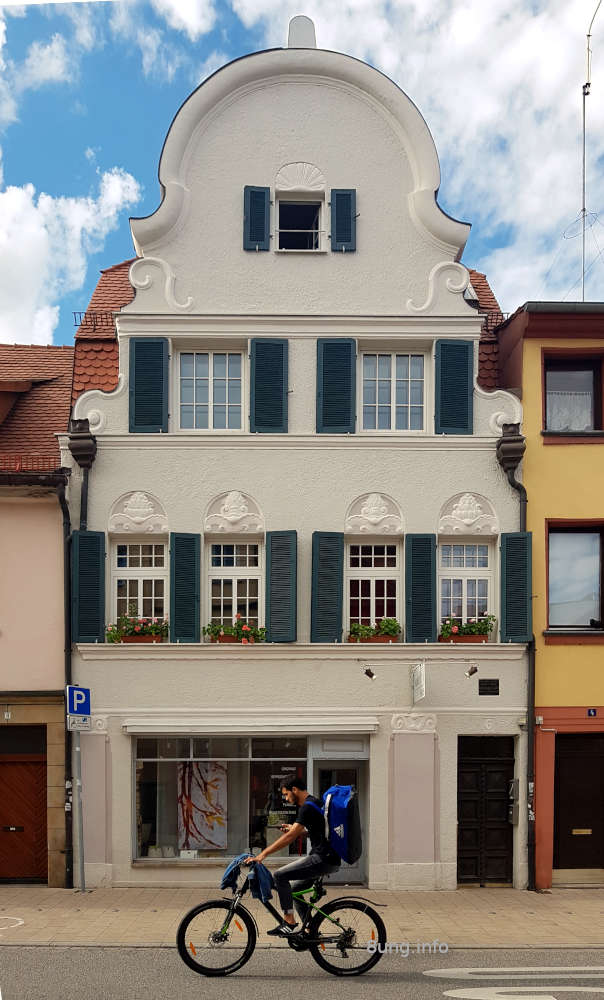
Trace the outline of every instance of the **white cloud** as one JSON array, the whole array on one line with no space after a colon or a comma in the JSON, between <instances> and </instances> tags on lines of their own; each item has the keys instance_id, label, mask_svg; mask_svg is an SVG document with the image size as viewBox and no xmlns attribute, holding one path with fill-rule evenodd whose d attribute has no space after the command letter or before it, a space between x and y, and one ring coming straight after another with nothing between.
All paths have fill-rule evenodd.
<instances>
[{"instance_id":1,"label":"white cloud","mask_svg":"<svg viewBox=\"0 0 604 1000\"><path fill-rule=\"evenodd\" d=\"M52 197L44 193L37 194L32 184L0 190L0 256L4 262L0 274L0 342L50 344L59 318L59 301L62 296L81 287L84 283L88 255L101 249L108 234L117 228L121 213L136 204L141 194L139 183L122 169L115 167L101 175L97 196L81 197Z\"/></svg>"},{"instance_id":2,"label":"white cloud","mask_svg":"<svg viewBox=\"0 0 604 1000\"><path fill-rule=\"evenodd\" d=\"M318 45L367 60L391 77L421 109L431 130L444 168L439 200L446 210L473 223L473 237L467 257L468 264L485 270L504 308L510 310L531 297L563 297L579 274L579 240L561 242L561 234L580 209L580 136L581 92L585 71L585 36L594 4L578 0L434 0L429 5L423 0L306 0L303 11L315 21ZM599 61L594 55L592 96L588 100L588 208L604 215L604 188L601 165L604 152L604 63L601 45ZM264 26L266 45L286 45L287 19L300 12L298 0L231 0L234 11L248 28ZM604 298L604 262L601 257L588 274L585 297ZM589 261L597 254L598 225L591 236ZM492 252L487 243L495 233L502 247ZM558 263L543 283L559 248ZM604 9L600 16L600 35L604 27Z\"/></svg>"},{"instance_id":3,"label":"white cloud","mask_svg":"<svg viewBox=\"0 0 604 1000\"><path fill-rule=\"evenodd\" d=\"M15 74L15 86L18 91L38 88L49 83L69 82L73 79L74 63L73 55L69 54L65 38L58 33L53 35L51 41L46 44L37 41L32 43L28 50L26 58Z\"/></svg>"},{"instance_id":4,"label":"white cloud","mask_svg":"<svg viewBox=\"0 0 604 1000\"><path fill-rule=\"evenodd\" d=\"M230 57L222 51L214 50L210 54L197 69L193 72L191 78L196 86L220 68L230 61Z\"/></svg>"},{"instance_id":5,"label":"white cloud","mask_svg":"<svg viewBox=\"0 0 604 1000\"><path fill-rule=\"evenodd\" d=\"M136 32L136 39L142 55L142 65L145 76L156 76L170 83L184 60L184 56L176 47L165 42L163 31L156 28L139 28Z\"/></svg>"},{"instance_id":6,"label":"white cloud","mask_svg":"<svg viewBox=\"0 0 604 1000\"><path fill-rule=\"evenodd\" d=\"M212 0L151 0L153 7L166 21L170 28L186 32L189 38L193 41L212 30L216 20L216 12Z\"/></svg>"}]
</instances>

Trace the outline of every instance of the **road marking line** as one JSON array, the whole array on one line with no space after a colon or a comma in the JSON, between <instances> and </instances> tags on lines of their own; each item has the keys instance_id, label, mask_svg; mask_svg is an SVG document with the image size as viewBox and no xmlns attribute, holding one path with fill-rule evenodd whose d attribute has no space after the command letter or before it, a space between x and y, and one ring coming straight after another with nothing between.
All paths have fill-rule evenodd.
<instances>
[{"instance_id":1,"label":"road marking line","mask_svg":"<svg viewBox=\"0 0 604 1000\"><path fill-rule=\"evenodd\" d=\"M458 979L473 981L530 979L528 980L550 979L604 979L604 966L590 966L568 967L561 966L531 967L521 967L483 968L458 968L427 970L422 974L429 977Z\"/></svg>"},{"instance_id":2,"label":"road marking line","mask_svg":"<svg viewBox=\"0 0 604 1000\"><path fill-rule=\"evenodd\" d=\"M558 1000L550 991L554 989L556 993L604 993L604 987L586 986L559 986L551 984L547 986L529 986L525 988L518 986L496 986L473 989L467 988L445 991L442 996L454 998L458 1000Z\"/></svg>"}]
</instances>

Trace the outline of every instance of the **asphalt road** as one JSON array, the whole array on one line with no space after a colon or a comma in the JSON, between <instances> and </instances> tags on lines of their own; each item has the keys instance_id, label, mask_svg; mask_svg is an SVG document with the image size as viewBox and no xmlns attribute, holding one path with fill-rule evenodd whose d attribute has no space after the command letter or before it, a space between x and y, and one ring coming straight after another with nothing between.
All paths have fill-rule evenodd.
<instances>
[{"instance_id":1,"label":"asphalt road","mask_svg":"<svg viewBox=\"0 0 604 1000\"><path fill-rule=\"evenodd\" d=\"M386 954L372 971L356 979L335 978L322 971L307 954L296 954L287 948L258 949L243 970L221 980L199 977L184 966L174 948L71 947L49 946L24 947L0 945L0 988L2 1000L184 1000L212 1000L278 1000L313 995L349 1000L371 996L373 1000L438 1000L552 1000L573 1000L571 994L604 995L604 950L453 950L444 955Z\"/></svg>"}]
</instances>

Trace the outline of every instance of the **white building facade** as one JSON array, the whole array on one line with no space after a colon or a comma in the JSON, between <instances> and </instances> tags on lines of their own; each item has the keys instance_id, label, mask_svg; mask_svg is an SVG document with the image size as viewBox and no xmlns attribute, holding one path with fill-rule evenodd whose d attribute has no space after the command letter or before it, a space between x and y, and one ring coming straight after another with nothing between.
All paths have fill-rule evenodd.
<instances>
[{"instance_id":1,"label":"white building facade","mask_svg":"<svg viewBox=\"0 0 604 1000\"><path fill-rule=\"evenodd\" d=\"M258 53L225 66L189 96L171 124L160 162L163 201L151 217L131 221L137 256L129 271L135 299L117 315L120 381L114 393L86 392L76 403L74 418L87 421L99 447L89 481L87 526L74 540L74 678L93 691L93 732L82 736L87 884L216 886L227 859L272 841L282 808L279 778L296 770L316 795L334 782L357 784L362 804L365 851L361 861L339 877L378 888L454 888L460 880L526 885L524 797L528 616L526 537L518 532L518 501L495 457L502 426L521 422L519 400L504 391L485 393L476 383L481 317L469 300L469 273L459 261L469 230L438 208L439 165L431 134L413 102L380 72L350 57L314 48L310 22L294 19L288 48ZM108 644L104 629L134 601L138 615L169 618L170 637L156 644ZM488 612L498 620L489 641L475 645L437 642L442 617L477 618ZM211 622L228 624L236 615L267 630L265 643L212 643L202 629ZM384 617L397 619L404 631L390 643L348 643L351 623L371 624Z\"/></svg>"}]
</instances>

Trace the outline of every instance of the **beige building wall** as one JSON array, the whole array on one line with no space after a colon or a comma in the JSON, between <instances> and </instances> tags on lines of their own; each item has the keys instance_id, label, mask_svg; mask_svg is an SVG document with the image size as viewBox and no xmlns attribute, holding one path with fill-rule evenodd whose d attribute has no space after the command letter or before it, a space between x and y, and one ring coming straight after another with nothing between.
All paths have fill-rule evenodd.
<instances>
[{"instance_id":1,"label":"beige building wall","mask_svg":"<svg viewBox=\"0 0 604 1000\"><path fill-rule=\"evenodd\" d=\"M46 498L0 498L0 690L36 691L61 690L64 685L63 537L61 512L56 496L52 494Z\"/></svg>"}]
</instances>

